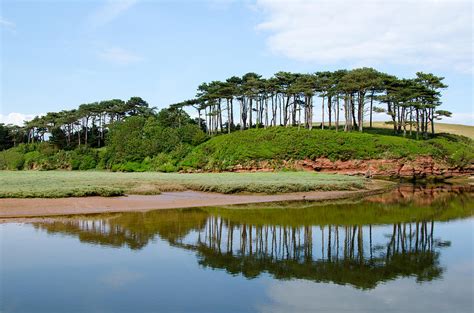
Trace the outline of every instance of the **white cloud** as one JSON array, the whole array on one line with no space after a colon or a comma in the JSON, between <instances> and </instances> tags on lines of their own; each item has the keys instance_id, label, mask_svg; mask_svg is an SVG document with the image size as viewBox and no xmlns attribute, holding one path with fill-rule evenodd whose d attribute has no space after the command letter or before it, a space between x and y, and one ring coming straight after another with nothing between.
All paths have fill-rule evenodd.
<instances>
[{"instance_id":1,"label":"white cloud","mask_svg":"<svg viewBox=\"0 0 474 313\"><path fill-rule=\"evenodd\" d=\"M0 26L8 28L13 29L16 27L16 24L3 18L4 17L0 17Z\"/></svg>"},{"instance_id":2,"label":"white cloud","mask_svg":"<svg viewBox=\"0 0 474 313\"><path fill-rule=\"evenodd\" d=\"M88 27L93 28L99 27L107 24L111 22L128 10L136 4L139 0L107 0L101 7L90 15L89 16L86 21Z\"/></svg>"},{"instance_id":3,"label":"white cloud","mask_svg":"<svg viewBox=\"0 0 474 313\"><path fill-rule=\"evenodd\" d=\"M143 58L131 52L121 48L107 48L100 52L99 51L99 56L103 59L116 64L125 65L141 61Z\"/></svg>"},{"instance_id":4,"label":"white cloud","mask_svg":"<svg viewBox=\"0 0 474 313\"><path fill-rule=\"evenodd\" d=\"M24 122L24 121L28 121L33 119L34 117L39 115L40 116L45 115L43 114L26 114L13 112L6 115L0 114L0 123L7 124L11 124L21 126L23 126Z\"/></svg>"},{"instance_id":5,"label":"white cloud","mask_svg":"<svg viewBox=\"0 0 474 313\"><path fill-rule=\"evenodd\" d=\"M257 7L264 12L264 21L257 26L258 30L269 32L267 44L271 51L300 61L313 61L329 64L341 62L357 65L372 65L383 62L395 64L414 64L434 68L453 68L459 72L471 73L473 69L472 54L472 35L473 31L472 16L472 3L468 0L407 0L403 1L383 0L318 0L314 1L306 0L285 1L257 0Z\"/></svg>"}]
</instances>

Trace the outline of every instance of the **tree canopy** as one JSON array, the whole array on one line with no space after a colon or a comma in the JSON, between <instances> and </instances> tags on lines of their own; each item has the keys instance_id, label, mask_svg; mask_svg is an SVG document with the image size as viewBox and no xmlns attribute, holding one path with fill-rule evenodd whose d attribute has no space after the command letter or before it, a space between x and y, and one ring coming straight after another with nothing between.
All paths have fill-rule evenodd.
<instances>
[{"instance_id":1,"label":"tree canopy","mask_svg":"<svg viewBox=\"0 0 474 313\"><path fill-rule=\"evenodd\" d=\"M3 150L21 143L34 143L48 140L61 149L72 149L83 146L100 148L106 145L107 136L114 124L121 123L133 117L143 117L134 121L144 128L147 118L153 118L156 124L166 128L181 128L193 124L211 136L216 134L252 128L284 126L294 126L312 129L316 120L319 128L330 128L339 131L363 131L368 117L368 128L372 127L373 113L386 113L391 120L395 134L410 135L425 139L435 132L435 121L451 115L449 111L439 109L441 102L441 91L448 87L443 82L444 78L430 73L417 72L414 78L400 78L365 67L351 70L324 71L313 73L276 72L272 77L265 78L256 73L248 72L241 77L233 76L223 81L204 82L198 86L195 98L172 104L158 112L140 97L132 97L127 101L114 99L82 104L77 109L49 112L43 116L37 116L22 127L2 124L0 128L0 149ZM321 117L313 115L318 101L320 105ZM197 110L197 118L193 120L186 111ZM128 138L139 133L122 134Z\"/></svg>"}]
</instances>

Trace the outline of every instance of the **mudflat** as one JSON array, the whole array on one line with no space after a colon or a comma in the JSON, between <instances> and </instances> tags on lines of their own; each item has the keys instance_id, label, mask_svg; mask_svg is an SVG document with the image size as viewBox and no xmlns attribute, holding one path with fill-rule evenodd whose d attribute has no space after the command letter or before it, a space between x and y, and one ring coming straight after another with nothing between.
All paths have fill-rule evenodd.
<instances>
[{"instance_id":1,"label":"mudflat","mask_svg":"<svg viewBox=\"0 0 474 313\"><path fill-rule=\"evenodd\" d=\"M27 198L23 199L13 198L0 199L0 218L38 217L43 216L84 214L91 214L113 212L144 211L159 209L186 208L223 205L269 202L305 200L319 201L341 199L366 195L381 192L387 189L386 185L363 190L345 191L319 191L290 193L270 195L260 194L224 194L194 191L164 192L159 195L131 195L124 197L82 197L60 198Z\"/></svg>"}]
</instances>

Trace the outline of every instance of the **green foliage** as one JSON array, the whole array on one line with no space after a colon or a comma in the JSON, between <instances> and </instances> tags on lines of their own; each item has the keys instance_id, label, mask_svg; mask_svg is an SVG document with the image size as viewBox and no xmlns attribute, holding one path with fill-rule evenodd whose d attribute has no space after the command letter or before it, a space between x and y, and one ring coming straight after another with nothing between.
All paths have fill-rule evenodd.
<instances>
[{"instance_id":1,"label":"green foliage","mask_svg":"<svg viewBox=\"0 0 474 313\"><path fill-rule=\"evenodd\" d=\"M40 152L40 151L35 150L27 153L24 156L25 160L24 167L26 169L35 169L36 165L39 164L44 157Z\"/></svg>"},{"instance_id":2,"label":"green foliage","mask_svg":"<svg viewBox=\"0 0 474 313\"><path fill-rule=\"evenodd\" d=\"M15 170L22 170L25 162L24 154L23 154L17 149L11 149L3 151L0 154L0 169Z\"/></svg>"},{"instance_id":3,"label":"green foliage","mask_svg":"<svg viewBox=\"0 0 474 313\"><path fill-rule=\"evenodd\" d=\"M160 125L164 127L178 128L184 125L189 124L193 122L189 115L181 108L173 107L169 107L171 108L166 108L161 110L157 115L157 120Z\"/></svg>"},{"instance_id":4,"label":"green foliage","mask_svg":"<svg viewBox=\"0 0 474 313\"><path fill-rule=\"evenodd\" d=\"M10 129L5 125L2 123L0 123L0 151L5 150L13 146L12 138Z\"/></svg>"},{"instance_id":5,"label":"green foliage","mask_svg":"<svg viewBox=\"0 0 474 313\"><path fill-rule=\"evenodd\" d=\"M96 168L100 160L99 149L81 148L71 151L58 150L54 145L46 142L31 144L23 144L5 151L0 152L0 169L50 170L59 169L87 170Z\"/></svg>"},{"instance_id":6,"label":"green foliage","mask_svg":"<svg viewBox=\"0 0 474 313\"><path fill-rule=\"evenodd\" d=\"M165 172L177 170L176 164L181 159L195 146L207 139L205 134L196 124L182 124L180 128L170 127L164 127L157 118L145 118L141 116L134 116L112 126L108 136L107 147L105 166L115 171L143 171L152 169ZM166 161L163 161L163 154L170 154ZM149 161L158 155L162 155L155 161ZM141 164L148 157L148 164ZM190 121L189 117L186 121Z\"/></svg>"},{"instance_id":7,"label":"green foliage","mask_svg":"<svg viewBox=\"0 0 474 313\"><path fill-rule=\"evenodd\" d=\"M136 162L128 161L128 162L121 164L114 164L112 167L112 171L131 172L143 172L149 170L149 167L144 164L140 162Z\"/></svg>"},{"instance_id":8,"label":"green foliage","mask_svg":"<svg viewBox=\"0 0 474 313\"><path fill-rule=\"evenodd\" d=\"M151 159L149 159L150 167L152 170L162 172L176 172L178 168L177 168L176 164L178 161L177 159L173 158L173 156L169 154L163 153L161 153Z\"/></svg>"},{"instance_id":9,"label":"green foliage","mask_svg":"<svg viewBox=\"0 0 474 313\"><path fill-rule=\"evenodd\" d=\"M473 163L474 163L474 149L473 140L466 137L449 134L441 134L425 142L430 145L436 150L432 153L439 158L444 158L450 165L455 166L462 168L466 167Z\"/></svg>"},{"instance_id":10,"label":"green foliage","mask_svg":"<svg viewBox=\"0 0 474 313\"><path fill-rule=\"evenodd\" d=\"M114 163L118 163L130 161L135 161L143 159L145 156L142 131L146 122L146 118L139 116L134 116L129 118L125 122L116 123L111 127L108 135L107 142L108 147L107 152L109 154L110 158L109 162Z\"/></svg>"}]
</instances>

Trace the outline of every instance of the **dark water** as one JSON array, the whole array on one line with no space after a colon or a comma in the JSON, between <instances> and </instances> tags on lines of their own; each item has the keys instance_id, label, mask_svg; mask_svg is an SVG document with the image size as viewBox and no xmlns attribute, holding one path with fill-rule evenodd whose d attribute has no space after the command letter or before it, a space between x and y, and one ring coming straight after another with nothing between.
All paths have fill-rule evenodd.
<instances>
[{"instance_id":1,"label":"dark water","mask_svg":"<svg viewBox=\"0 0 474 313\"><path fill-rule=\"evenodd\" d=\"M372 197L356 203L320 204L298 203L216 208L173 210L37 220L0 225L1 245L1 312L402 312L472 312L474 290L473 221L474 195L456 188L452 190L405 187L386 195Z\"/></svg>"}]
</instances>

